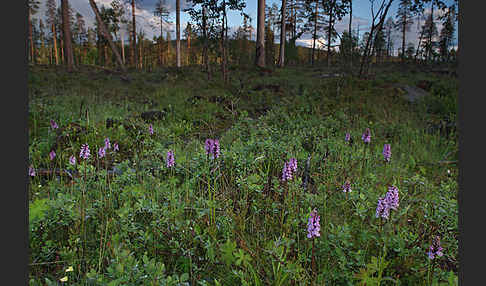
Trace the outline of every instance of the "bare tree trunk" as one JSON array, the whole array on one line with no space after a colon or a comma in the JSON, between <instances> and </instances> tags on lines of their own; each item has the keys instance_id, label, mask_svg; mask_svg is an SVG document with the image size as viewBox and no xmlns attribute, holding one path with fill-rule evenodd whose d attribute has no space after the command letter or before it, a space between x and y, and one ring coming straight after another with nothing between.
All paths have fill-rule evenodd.
<instances>
[{"instance_id":1,"label":"bare tree trunk","mask_svg":"<svg viewBox=\"0 0 486 286\"><path fill-rule=\"evenodd\" d=\"M83 51L83 61L86 61L87 57L88 47L89 46L85 45Z\"/></svg>"},{"instance_id":2,"label":"bare tree trunk","mask_svg":"<svg viewBox=\"0 0 486 286\"><path fill-rule=\"evenodd\" d=\"M373 18L373 20L371 28L368 39L367 40L364 53L363 52L360 68L359 76L361 76L366 72L368 72L370 56L371 46L371 40L374 36L376 42L376 38L379 33L377 32L375 36L374 33L375 30L380 31L387 14L388 10L394 0L389 0L389 1L384 10L377 25L373 24L376 18ZM384 0L382 4L384 4L386 0Z\"/></svg>"},{"instance_id":3,"label":"bare tree trunk","mask_svg":"<svg viewBox=\"0 0 486 286\"><path fill-rule=\"evenodd\" d=\"M137 62L136 49L136 29L135 10L135 0L132 0L131 4L132 6L132 45L131 49L132 57L132 64L136 67L138 66Z\"/></svg>"},{"instance_id":4,"label":"bare tree trunk","mask_svg":"<svg viewBox=\"0 0 486 286\"><path fill-rule=\"evenodd\" d=\"M311 61L311 65L314 65L315 44L316 43L317 35L317 26L318 12L319 0L316 0L315 15L314 24L313 41L312 52Z\"/></svg>"},{"instance_id":5,"label":"bare tree trunk","mask_svg":"<svg viewBox=\"0 0 486 286\"><path fill-rule=\"evenodd\" d=\"M53 22L52 26L53 38L53 44L55 60L55 64L58 65L59 63L59 59L57 47L57 35L55 25Z\"/></svg>"},{"instance_id":6,"label":"bare tree trunk","mask_svg":"<svg viewBox=\"0 0 486 286\"><path fill-rule=\"evenodd\" d=\"M162 17L160 21L161 27L160 33L159 50L159 65L162 66L163 62L163 22Z\"/></svg>"},{"instance_id":7,"label":"bare tree trunk","mask_svg":"<svg viewBox=\"0 0 486 286\"><path fill-rule=\"evenodd\" d=\"M226 74L226 82L228 79L228 70L227 66L229 61L228 56L229 51L228 40L228 21L226 11L226 9L224 14L225 22L225 56L226 62L225 66Z\"/></svg>"},{"instance_id":8,"label":"bare tree trunk","mask_svg":"<svg viewBox=\"0 0 486 286\"><path fill-rule=\"evenodd\" d=\"M350 16L348 32L350 37L350 69L352 69L353 64L352 66L353 51L354 49L353 44L352 27L352 0L349 0L350 10Z\"/></svg>"},{"instance_id":9,"label":"bare tree trunk","mask_svg":"<svg viewBox=\"0 0 486 286\"><path fill-rule=\"evenodd\" d=\"M104 60L102 49L102 42L101 29L98 29L97 36L98 39L96 43L97 50L98 54L98 65L102 66L101 65L107 60L105 58Z\"/></svg>"},{"instance_id":10,"label":"bare tree trunk","mask_svg":"<svg viewBox=\"0 0 486 286\"><path fill-rule=\"evenodd\" d=\"M224 40L224 17L222 18L221 27L220 44L221 62L221 71L223 79L224 82L225 76L225 63ZM223 9L224 11L224 8Z\"/></svg>"},{"instance_id":11,"label":"bare tree trunk","mask_svg":"<svg viewBox=\"0 0 486 286\"><path fill-rule=\"evenodd\" d=\"M406 31L406 26L407 22L406 15L404 15L404 19L402 19L403 23L402 24L402 57L402 63L406 62L405 61L405 53Z\"/></svg>"},{"instance_id":12,"label":"bare tree trunk","mask_svg":"<svg viewBox=\"0 0 486 286\"><path fill-rule=\"evenodd\" d=\"M167 35L167 48L166 59L166 63L164 63L168 66L169 65L170 55L170 51L171 41L170 43L169 38Z\"/></svg>"},{"instance_id":13,"label":"bare tree trunk","mask_svg":"<svg viewBox=\"0 0 486 286\"><path fill-rule=\"evenodd\" d=\"M181 50L180 41L180 0L176 0L176 64L177 68L180 68L181 66L181 59L180 48Z\"/></svg>"},{"instance_id":14,"label":"bare tree trunk","mask_svg":"<svg viewBox=\"0 0 486 286\"><path fill-rule=\"evenodd\" d=\"M64 46L64 34L61 28L60 34L61 38L60 36L60 51L61 55L60 60L61 58L61 64L64 64L65 63Z\"/></svg>"},{"instance_id":15,"label":"bare tree trunk","mask_svg":"<svg viewBox=\"0 0 486 286\"><path fill-rule=\"evenodd\" d=\"M107 67L110 65L107 46L106 43L103 46L104 55L105 63L104 61L104 66Z\"/></svg>"},{"instance_id":16,"label":"bare tree trunk","mask_svg":"<svg viewBox=\"0 0 486 286\"><path fill-rule=\"evenodd\" d=\"M35 64L34 57L34 46L32 32L32 25L30 9L29 10L28 17L29 33L30 51L30 59L31 63Z\"/></svg>"},{"instance_id":17,"label":"bare tree trunk","mask_svg":"<svg viewBox=\"0 0 486 286\"><path fill-rule=\"evenodd\" d=\"M286 0L282 0L281 13L281 21L280 42L280 46L279 63L279 67L283 68L285 63L285 50L286 36L285 38L286 32L285 30L286 26Z\"/></svg>"},{"instance_id":18,"label":"bare tree trunk","mask_svg":"<svg viewBox=\"0 0 486 286\"><path fill-rule=\"evenodd\" d=\"M432 0L431 5L430 24L428 41L429 45L427 52L427 60L426 58L427 63L429 63L432 53L432 39L433 23L434 17L433 19L434 11L434 4Z\"/></svg>"},{"instance_id":19,"label":"bare tree trunk","mask_svg":"<svg viewBox=\"0 0 486 286\"><path fill-rule=\"evenodd\" d=\"M327 53L327 68L331 67L330 66L330 50L332 37L333 15L333 10L331 5L331 9L329 14L328 33Z\"/></svg>"},{"instance_id":20,"label":"bare tree trunk","mask_svg":"<svg viewBox=\"0 0 486 286\"><path fill-rule=\"evenodd\" d=\"M292 0L292 17L291 15L292 21L292 31L291 38L295 38L296 32L296 15L297 13L295 5L296 1L294 0Z\"/></svg>"},{"instance_id":21,"label":"bare tree trunk","mask_svg":"<svg viewBox=\"0 0 486 286\"><path fill-rule=\"evenodd\" d=\"M227 68L226 70L227 64L227 57L226 44L225 31L226 25L225 27L226 21L226 2L227 1L223 0L223 13L221 31L221 40L222 60L222 67L221 65L222 71L223 80L226 84L227 80Z\"/></svg>"},{"instance_id":22,"label":"bare tree trunk","mask_svg":"<svg viewBox=\"0 0 486 286\"><path fill-rule=\"evenodd\" d=\"M202 10L203 16L202 20L203 28L204 45L203 50L203 59L206 71L208 76L208 80L212 79L211 78L209 63L208 54L208 47L207 28L206 12L206 8L204 5L203 8L203 12Z\"/></svg>"},{"instance_id":23,"label":"bare tree trunk","mask_svg":"<svg viewBox=\"0 0 486 286\"><path fill-rule=\"evenodd\" d=\"M255 64L260 67L265 67L265 58L264 39L265 17L265 0L258 0L258 6L257 25L257 29L256 52L256 59Z\"/></svg>"},{"instance_id":24,"label":"bare tree trunk","mask_svg":"<svg viewBox=\"0 0 486 286\"><path fill-rule=\"evenodd\" d=\"M44 59L45 49L44 38L42 37L42 33L40 36L40 40L41 46L39 51L38 51L40 59L39 58L39 63L42 63L43 57Z\"/></svg>"},{"instance_id":25,"label":"bare tree trunk","mask_svg":"<svg viewBox=\"0 0 486 286\"><path fill-rule=\"evenodd\" d=\"M124 30L120 29L120 33L121 47L122 59L122 61L125 65L125 53L124 36L123 31Z\"/></svg>"},{"instance_id":26,"label":"bare tree trunk","mask_svg":"<svg viewBox=\"0 0 486 286\"><path fill-rule=\"evenodd\" d=\"M63 28L63 35L65 46L65 50L67 65L67 69L70 73L73 69L74 62L72 45L70 24L68 10L69 7L68 0L62 0L61 3L62 12Z\"/></svg>"},{"instance_id":27,"label":"bare tree trunk","mask_svg":"<svg viewBox=\"0 0 486 286\"><path fill-rule=\"evenodd\" d=\"M111 34L109 34L103 22L99 13L99 11L94 0L89 0L89 2L94 12L100 28L104 36L107 40L113 53L115 54L117 61L124 72L126 72L126 68L125 67L118 51L112 40Z\"/></svg>"},{"instance_id":28,"label":"bare tree trunk","mask_svg":"<svg viewBox=\"0 0 486 286\"><path fill-rule=\"evenodd\" d=\"M143 67L143 38L140 38L139 41L139 68L140 70L143 69L144 65Z\"/></svg>"},{"instance_id":29,"label":"bare tree trunk","mask_svg":"<svg viewBox=\"0 0 486 286\"><path fill-rule=\"evenodd\" d=\"M191 50L191 35L192 34L188 33L187 37L186 41L187 39L187 65L190 65L191 55L192 55Z\"/></svg>"},{"instance_id":30,"label":"bare tree trunk","mask_svg":"<svg viewBox=\"0 0 486 286\"><path fill-rule=\"evenodd\" d=\"M424 34L424 30L422 28L422 31L421 31L418 44L414 58L415 62L417 62L417 57L418 57L421 45Z\"/></svg>"}]
</instances>

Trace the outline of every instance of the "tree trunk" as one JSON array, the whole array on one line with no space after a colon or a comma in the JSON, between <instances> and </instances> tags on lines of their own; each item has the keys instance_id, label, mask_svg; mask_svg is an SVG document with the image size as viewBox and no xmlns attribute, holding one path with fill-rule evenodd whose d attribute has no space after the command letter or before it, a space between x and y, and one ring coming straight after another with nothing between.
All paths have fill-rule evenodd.
<instances>
[{"instance_id":1,"label":"tree trunk","mask_svg":"<svg viewBox=\"0 0 486 286\"><path fill-rule=\"evenodd\" d=\"M49 56L49 64L51 64L52 66L53 60L53 48L49 45L48 44Z\"/></svg>"},{"instance_id":2,"label":"tree trunk","mask_svg":"<svg viewBox=\"0 0 486 286\"><path fill-rule=\"evenodd\" d=\"M224 82L225 76L225 64L224 41L224 15L222 18L221 27L220 44L221 62L221 71L223 79ZM224 0L223 1L224 3ZM224 7L224 4L223 5ZM223 9L224 11L224 8Z\"/></svg>"},{"instance_id":3,"label":"tree trunk","mask_svg":"<svg viewBox=\"0 0 486 286\"><path fill-rule=\"evenodd\" d=\"M295 5L296 1L294 0L292 0L292 17L291 15L292 21L292 29L291 38L294 38L296 34L296 15L297 13Z\"/></svg>"},{"instance_id":4,"label":"tree trunk","mask_svg":"<svg viewBox=\"0 0 486 286\"><path fill-rule=\"evenodd\" d=\"M104 62L104 66L107 67L109 66L109 60L108 51L106 43L103 45L104 57L105 61Z\"/></svg>"},{"instance_id":5,"label":"tree trunk","mask_svg":"<svg viewBox=\"0 0 486 286\"><path fill-rule=\"evenodd\" d=\"M42 34L41 32L40 38L41 48L40 46L39 57L40 57L39 61L41 64L44 58L45 48L44 42L44 39L42 35Z\"/></svg>"},{"instance_id":6,"label":"tree trunk","mask_svg":"<svg viewBox=\"0 0 486 286\"><path fill-rule=\"evenodd\" d=\"M431 6L430 23L429 31L428 40L429 45L427 53L427 63L429 63L432 53L432 40L433 24L434 4L432 1Z\"/></svg>"},{"instance_id":7,"label":"tree trunk","mask_svg":"<svg viewBox=\"0 0 486 286\"><path fill-rule=\"evenodd\" d=\"M28 16L29 34L30 52L30 59L31 63L35 64L34 57L34 46L32 32L32 25L30 9L29 10Z\"/></svg>"},{"instance_id":8,"label":"tree trunk","mask_svg":"<svg viewBox=\"0 0 486 286\"><path fill-rule=\"evenodd\" d=\"M124 36L123 31L124 30L120 29L120 34L121 46L122 60L122 61L125 65L125 51L124 46L125 48L124 41Z\"/></svg>"},{"instance_id":9,"label":"tree trunk","mask_svg":"<svg viewBox=\"0 0 486 286\"><path fill-rule=\"evenodd\" d=\"M422 28L422 31L421 31L418 44L414 58L415 62L417 62L417 57L418 57L421 45L424 34L424 30Z\"/></svg>"},{"instance_id":10,"label":"tree trunk","mask_svg":"<svg viewBox=\"0 0 486 286\"><path fill-rule=\"evenodd\" d=\"M265 67L265 59L264 38L265 16L265 0L258 0L258 6L257 25L257 29L256 52L256 59L255 64L260 67Z\"/></svg>"},{"instance_id":11,"label":"tree trunk","mask_svg":"<svg viewBox=\"0 0 486 286\"><path fill-rule=\"evenodd\" d=\"M330 11L329 15L328 32L327 55L327 68L331 67L330 66L330 51L332 36L333 16L333 12L332 5Z\"/></svg>"},{"instance_id":12,"label":"tree trunk","mask_svg":"<svg viewBox=\"0 0 486 286\"><path fill-rule=\"evenodd\" d=\"M283 68L284 67L285 59L285 50L286 36L285 38L286 33L285 29L286 25L286 16L285 18L286 12L286 0L282 0L281 13L281 23L280 40L280 44L279 63L279 67Z\"/></svg>"},{"instance_id":13,"label":"tree trunk","mask_svg":"<svg viewBox=\"0 0 486 286\"><path fill-rule=\"evenodd\" d=\"M169 40L169 31L167 34L167 48L166 59L165 64L168 65L169 65L170 55L170 48L171 42Z\"/></svg>"},{"instance_id":14,"label":"tree trunk","mask_svg":"<svg viewBox=\"0 0 486 286\"><path fill-rule=\"evenodd\" d=\"M366 72L368 72L368 66L370 58L371 44L371 40L373 36L374 31L380 31L381 28L386 17L388 11L393 1L394 0L389 0L389 1L384 11L381 16L378 24L374 25L374 18L372 25L369 36L366 43L365 50L363 53L360 68L359 76L361 76ZM376 40L376 36L380 33L377 32L375 36L375 40Z\"/></svg>"},{"instance_id":15,"label":"tree trunk","mask_svg":"<svg viewBox=\"0 0 486 286\"><path fill-rule=\"evenodd\" d=\"M317 37L317 28L318 12L319 0L316 0L315 16L314 23L313 41L312 51L311 64L312 65L314 65L314 61L315 45Z\"/></svg>"},{"instance_id":16,"label":"tree trunk","mask_svg":"<svg viewBox=\"0 0 486 286\"><path fill-rule=\"evenodd\" d=\"M402 24L402 57L402 63L406 62L405 61L405 45L406 39L405 41L406 33L406 26L407 22L406 15L404 15L404 19L402 19L403 23Z\"/></svg>"},{"instance_id":17,"label":"tree trunk","mask_svg":"<svg viewBox=\"0 0 486 286\"><path fill-rule=\"evenodd\" d=\"M222 60L222 67L221 65L222 70L223 82L227 83L227 51L226 42L227 40L225 36L225 31L226 27L225 25L227 21L226 16L226 2L227 1L223 0L223 13L221 31L221 40Z\"/></svg>"},{"instance_id":18,"label":"tree trunk","mask_svg":"<svg viewBox=\"0 0 486 286\"><path fill-rule=\"evenodd\" d=\"M105 61L104 57L103 59L102 46L102 38L100 29L98 29L98 34L97 32L98 39L96 43L97 50L98 54L98 65L102 66Z\"/></svg>"},{"instance_id":19,"label":"tree trunk","mask_svg":"<svg viewBox=\"0 0 486 286\"><path fill-rule=\"evenodd\" d=\"M94 0L89 0L89 2L95 14L98 24L109 44L112 51L115 55L118 63L123 71L126 72L126 69L120 56L117 49L112 40L111 34L109 34L103 22L99 13L99 11Z\"/></svg>"},{"instance_id":20,"label":"tree trunk","mask_svg":"<svg viewBox=\"0 0 486 286\"><path fill-rule=\"evenodd\" d=\"M60 54L61 64L63 64L67 61L65 61L64 46L64 37L63 33L64 34L62 30L60 32L60 50L61 56Z\"/></svg>"},{"instance_id":21,"label":"tree trunk","mask_svg":"<svg viewBox=\"0 0 486 286\"><path fill-rule=\"evenodd\" d=\"M68 9L69 7L68 0L62 0L61 5L62 10L63 34L63 40L65 44L65 52L68 72L71 72L73 69L74 62L71 35L70 23Z\"/></svg>"},{"instance_id":22,"label":"tree trunk","mask_svg":"<svg viewBox=\"0 0 486 286\"><path fill-rule=\"evenodd\" d=\"M54 51L55 63L57 66L59 63L59 59L57 47L57 35L56 31L55 24L52 24L53 40L53 47Z\"/></svg>"},{"instance_id":23,"label":"tree trunk","mask_svg":"<svg viewBox=\"0 0 486 286\"><path fill-rule=\"evenodd\" d=\"M192 57L191 48L191 35L192 34L188 33L187 37L186 41L187 39L187 65L189 65L191 61L191 55Z\"/></svg>"},{"instance_id":24,"label":"tree trunk","mask_svg":"<svg viewBox=\"0 0 486 286\"><path fill-rule=\"evenodd\" d=\"M176 64L177 68L180 68L181 66L181 60L180 47L181 49L180 42L180 0L176 0Z\"/></svg>"},{"instance_id":25,"label":"tree trunk","mask_svg":"<svg viewBox=\"0 0 486 286\"><path fill-rule=\"evenodd\" d=\"M132 0L131 4L132 6L132 45L131 49L132 57L132 64L136 67L138 66L137 62L136 49L136 29L135 10L135 0Z\"/></svg>"},{"instance_id":26,"label":"tree trunk","mask_svg":"<svg viewBox=\"0 0 486 286\"><path fill-rule=\"evenodd\" d=\"M139 68L142 69L143 69L144 65L143 67L143 40L141 37L139 40Z\"/></svg>"},{"instance_id":27,"label":"tree trunk","mask_svg":"<svg viewBox=\"0 0 486 286\"><path fill-rule=\"evenodd\" d=\"M352 64L353 52L354 48L353 45L352 28L352 0L349 0L350 4L350 16L348 32L350 37L350 69L352 69Z\"/></svg>"},{"instance_id":28,"label":"tree trunk","mask_svg":"<svg viewBox=\"0 0 486 286\"><path fill-rule=\"evenodd\" d=\"M208 76L208 80L212 79L211 78L211 74L210 71L208 53L208 47L207 28L206 12L206 8L204 5L202 9L203 19L202 17L204 43L203 52L203 59L206 71Z\"/></svg>"},{"instance_id":29,"label":"tree trunk","mask_svg":"<svg viewBox=\"0 0 486 286\"><path fill-rule=\"evenodd\" d=\"M163 22L162 17L160 22L161 26L160 34L159 49L159 65L162 66L163 62Z\"/></svg>"},{"instance_id":30,"label":"tree trunk","mask_svg":"<svg viewBox=\"0 0 486 286\"><path fill-rule=\"evenodd\" d=\"M85 44L83 51L83 61L86 61L87 57L88 47L89 46Z\"/></svg>"}]
</instances>

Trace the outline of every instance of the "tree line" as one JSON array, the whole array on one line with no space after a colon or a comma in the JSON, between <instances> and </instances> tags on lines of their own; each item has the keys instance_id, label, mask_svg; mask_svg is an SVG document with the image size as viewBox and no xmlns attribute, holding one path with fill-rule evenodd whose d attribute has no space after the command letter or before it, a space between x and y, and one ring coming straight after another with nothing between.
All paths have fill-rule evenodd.
<instances>
[{"instance_id":1,"label":"tree line","mask_svg":"<svg viewBox=\"0 0 486 286\"><path fill-rule=\"evenodd\" d=\"M98 6L94 0L88 1L96 17L94 26L88 27L83 15L73 10L68 1L46 0L46 15L38 15L40 0L28 0L28 29L29 60L30 64L65 65L70 72L80 65L93 65L109 68L118 67L125 71L129 68L148 70L163 66L199 65L205 70L210 79L215 69L220 69L223 79L227 81L229 68L233 66L257 66L261 68L283 67L287 65L315 64L320 63L330 67L340 63L350 68L359 67L359 75L367 75L371 63L395 60L430 63L455 61L458 52L453 48L455 28L458 18L457 0L448 5L443 0L397 0L398 8L394 16L389 10L394 0L368 0L370 4L371 24L361 36L359 26L352 30L353 0L281 0L280 4L265 5L265 0L258 0L256 30L252 27L251 19L245 11L246 4L245 0L193 0L183 12L188 13L191 19L186 25L181 39L180 0L176 0L175 19L175 43L171 36L173 23L167 0L158 0L152 12L156 20L150 23L156 35L150 40L143 29L137 29L137 14L142 0L112 0L109 6ZM239 12L244 23L230 34L227 15L229 10ZM415 23L419 32L417 47L406 36ZM339 34L336 28L336 23L343 20L346 15L349 19L348 29ZM309 35L311 43L308 48L296 44L305 35ZM400 47L394 47L397 37L400 41ZM437 23L441 23L442 28L438 32ZM127 35L129 43L124 43ZM398 50L398 57L393 53Z\"/></svg>"}]
</instances>

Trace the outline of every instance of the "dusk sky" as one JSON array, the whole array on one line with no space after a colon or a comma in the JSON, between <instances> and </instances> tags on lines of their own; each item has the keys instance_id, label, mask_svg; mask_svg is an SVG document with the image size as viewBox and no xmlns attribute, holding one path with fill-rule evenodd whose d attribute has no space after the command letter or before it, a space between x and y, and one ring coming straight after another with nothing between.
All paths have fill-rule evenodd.
<instances>
[{"instance_id":1,"label":"dusk sky","mask_svg":"<svg viewBox=\"0 0 486 286\"><path fill-rule=\"evenodd\" d=\"M137 9L137 31L142 27L148 39L152 39L154 35L159 35L160 28L153 29L150 24L152 22L159 23L152 14L157 0L143 0L138 4L140 9ZM352 28L357 29L359 25L360 35L369 30L371 23L370 0L353 0L353 15ZM83 15L88 26L93 26L94 22L94 14L89 4L88 0L68 0L75 11ZM231 36L238 26L242 25L242 17L237 13L230 11L228 14L228 18L230 30L228 34ZM257 0L246 1L245 13L249 14L252 19L252 26L256 27L256 14ZM175 40L175 0L167 0L171 14L171 19L173 23L170 27L163 27L172 29L171 38ZM419 34L416 22L406 36L408 42L412 42L416 46ZM335 25L336 30L340 33L348 29L349 19L348 15ZM40 0L40 11L33 18L45 18L46 0ZM190 18L188 14L181 11L181 38L183 38L182 32ZM297 44L306 45L311 45L311 35L303 35ZM390 9L388 15L395 17L399 1L395 0ZM401 46L401 38L397 31L394 41L394 46L395 50ZM112 0L95 0L98 6L105 5L109 5ZM270 6L275 2L280 6L281 0L267 0L266 5ZM185 0L181 0L182 9L191 4ZM441 27L441 23L436 20L437 27L440 32ZM454 0L444 0L449 5ZM436 9L434 15L439 15L440 11ZM457 40L457 24L456 29L455 37ZM426 13L430 13L430 9L426 9ZM382 1L374 1L378 4ZM275 41L278 43L278 36ZM58 0L58 5L60 5L60 0ZM125 31L125 39L127 34ZM456 41L453 45L457 45Z\"/></svg>"}]
</instances>

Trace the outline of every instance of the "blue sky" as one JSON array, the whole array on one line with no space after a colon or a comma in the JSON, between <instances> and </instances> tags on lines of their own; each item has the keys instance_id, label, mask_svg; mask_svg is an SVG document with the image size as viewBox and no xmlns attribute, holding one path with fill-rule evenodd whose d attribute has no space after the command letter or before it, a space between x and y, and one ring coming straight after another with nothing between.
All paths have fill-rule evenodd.
<instances>
[{"instance_id":1,"label":"blue sky","mask_svg":"<svg viewBox=\"0 0 486 286\"><path fill-rule=\"evenodd\" d=\"M160 28L155 29L151 27L150 22L155 20L153 16L153 9L157 0L142 0L139 4L139 9L137 9L137 30L142 27L148 39L152 39L154 35L159 35ZM361 35L368 30L371 23L371 19L370 0L353 0L353 29L359 28ZM94 22L94 15L87 0L69 0L70 4L75 10L83 15L88 25L92 26ZM242 18L239 13L230 11L228 14L228 20L231 31L229 33L230 36L236 28L242 24ZM252 25L256 27L256 14L257 0L246 1L245 13L249 14L252 19ZM418 42L418 31L416 23L407 34L407 42L411 42L415 44ZM341 32L348 29L349 15L346 15L342 20L336 24L336 31ZM175 0L167 0L171 14L171 19L175 24ZM190 17L187 13L181 12L181 34L188 20L190 22ZM40 0L40 10L34 18L44 17L46 0ZM395 0L391 6L388 16L395 16L399 1ZM304 35L298 43L302 45L309 44L310 39L310 35ZM95 0L99 6L104 5L108 5L112 0ZM175 27L173 23L170 27L164 27L172 30L171 37L175 39ZM280 6L281 0L268 0L266 4L270 6L275 2ZM401 44L400 38L397 36L395 48L398 48ZM189 5L185 0L181 0L181 4L183 8ZM375 0L375 10L382 0ZM441 27L440 22L436 21L439 31ZM444 0L449 5L454 0ZM59 6L61 0L57 0ZM439 11L435 10L437 16ZM457 37L457 26L456 28L456 39Z\"/></svg>"}]
</instances>

